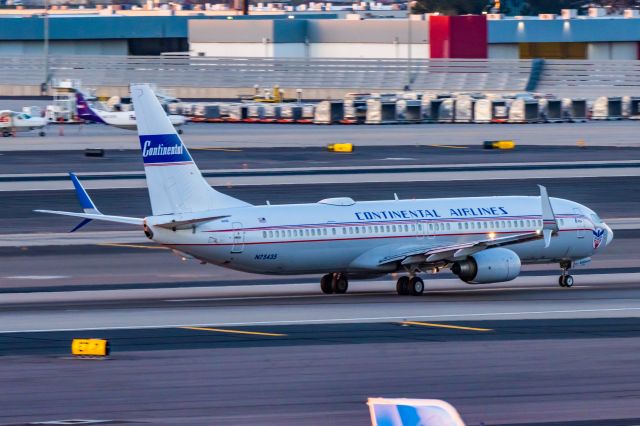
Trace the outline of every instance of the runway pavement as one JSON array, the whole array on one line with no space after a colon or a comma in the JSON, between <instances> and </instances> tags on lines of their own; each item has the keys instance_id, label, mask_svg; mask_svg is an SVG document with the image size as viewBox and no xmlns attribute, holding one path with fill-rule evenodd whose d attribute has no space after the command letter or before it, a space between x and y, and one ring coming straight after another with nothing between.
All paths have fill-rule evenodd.
<instances>
[{"instance_id":1,"label":"runway pavement","mask_svg":"<svg viewBox=\"0 0 640 426\"><path fill-rule=\"evenodd\" d=\"M359 201L381 199L393 199L395 192L402 199L422 198L486 196L499 195L538 195L537 183L545 183L551 196L570 199L588 206L605 218L614 217L637 217L640 193L636 188L640 187L640 177L548 179L541 173L540 179L515 179L495 181L472 180L443 182L395 182L371 184L358 184L348 183L332 184L245 186L218 186L219 190L232 196L254 204L265 204L267 200L273 204L314 202L330 197L349 196ZM69 218L57 217L34 213L34 209L49 209L75 211L80 208L69 181L69 191L24 191L0 192L0 205L11 207L0 210L0 233L47 232L64 232L76 225L76 221ZM93 190L90 195L103 213L139 217L147 216L151 211L146 188L133 189ZM90 230L132 230L131 226L103 223L92 223Z\"/></svg>"},{"instance_id":2,"label":"runway pavement","mask_svg":"<svg viewBox=\"0 0 640 426\"><path fill-rule=\"evenodd\" d=\"M40 236L15 236L26 233L63 233L76 224L76 220L34 214L32 209L80 210L70 184L65 179L49 190L0 191L0 259L0 426L78 418L112 420L112 424L245 424L364 425L370 422L365 403L368 396L441 398L455 404L469 425L539 424L546 426L628 426L640 424L640 370L638 366L640 318L640 231L630 221L638 216L640 175L634 172L510 171L507 179L496 179L498 172L487 170L461 176L429 174L413 180L397 173L391 179L361 175L362 184L349 177L328 182L271 185L278 181L248 182L215 179L223 192L255 204L317 201L330 196L350 196L356 199L452 197L482 195L538 195L537 182L546 184L552 196L571 199L595 209L603 218L620 218L625 229L616 229L614 242L585 268L573 270L577 285L569 290L557 286L557 265L531 266L514 282L480 286L466 285L448 273L426 277L427 290L422 297L396 296L393 277L351 282L349 295L319 295L317 276L264 277L186 261L131 234L129 226L93 223L77 236L76 245L37 245ZM423 165L549 161L604 161L639 160L636 122L563 125L486 126L476 125L352 126L188 125L185 139L191 147L228 149L193 151L203 169L233 169ZM96 126L63 127L65 136L7 138L0 141L0 167L3 173L64 173L68 169L91 172L140 172L136 133ZM148 197L140 178L125 188L91 190L91 196L104 213L142 217L150 213ZM111 340L114 355L108 360L71 359L67 352L72 337L103 337ZM483 139L515 138L520 145L514 152L488 152L476 147ZM356 155L333 155L320 148L330 142L356 142ZM104 159L86 159L77 150L87 146L110 149ZM432 147L436 145L476 145L465 148ZM586 150L574 146L578 139L585 139ZM265 145L290 147L285 150L263 149ZM49 235L49 244L60 238Z\"/></svg>"},{"instance_id":3,"label":"runway pavement","mask_svg":"<svg viewBox=\"0 0 640 426\"><path fill-rule=\"evenodd\" d=\"M311 283L315 292L318 276L296 276L288 277L268 276L237 272L211 265L203 265L195 261L185 261L168 250L153 244L137 243L107 243L98 241L93 244L66 246L21 246L0 248L0 256L3 260L3 267L0 273L0 293L26 291L54 291L151 288L220 287L224 286L290 284ZM574 270L578 282L581 274L598 273L619 273L640 272L640 231L636 230L615 231L615 242L596 255L588 266ZM526 266L525 270L537 274L548 274L555 276L558 272L557 265ZM394 290L394 279L390 277L386 279L388 289ZM453 278L449 273L442 273L436 277Z\"/></svg>"},{"instance_id":4,"label":"runway pavement","mask_svg":"<svg viewBox=\"0 0 640 426\"><path fill-rule=\"evenodd\" d=\"M212 327L142 330L106 330L99 332L26 333L0 335L2 409L0 423L7 424L72 419L115 420L114 424L231 425L242 424L367 425L369 420L365 403L368 396L440 398L455 404L468 425L531 424L538 421L548 426L636 425L639 417L637 354L640 349L639 319L484 321L404 324L398 323L261 327L219 330ZM109 361L72 359L66 354L71 337L109 337L114 351Z\"/></svg>"},{"instance_id":5,"label":"runway pavement","mask_svg":"<svg viewBox=\"0 0 640 426\"><path fill-rule=\"evenodd\" d=\"M640 141L637 134L638 122L629 120L616 122L598 121L583 123L496 125L468 124L426 124L387 126L365 125L333 125L329 126L313 125L222 123L190 124L184 127L184 140L190 148L302 147L323 147L330 143L349 142L362 146L426 145L433 144L458 145L481 144L483 140L495 140L514 139L520 145L573 146L581 140L589 146L640 146ZM99 125L49 125L46 137L39 137L34 133L20 134L17 138L0 138L0 151L49 150L78 150L87 148L122 149L139 149L138 140L135 132Z\"/></svg>"},{"instance_id":6,"label":"runway pavement","mask_svg":"<svg viewBox=\"0 0 640 426\"><path fill-rule=\"evenodd\" d=\"M439 143L429 144L393 146L356 146L354 153L331 153L324 147L250 148L228 149L192 149L192 156L202 170L243 170L297 168L382 166L401 168L406 166L425 165L459 165L497 163L528 163L549 162L570 163L592 161L608 162L626 160L640 160L640 147L588 146L583 148L576 146L544 146L528 145L518 146L513 150L485 150L481 144L454 146ZM71 170L80 173L129 172L143 173L142 161L139 149L129 150L106 150L104 157L86 157L82 151L9 151L0 156L0 168L2 175L66 173Z\"/></svg>"}]
</instances>

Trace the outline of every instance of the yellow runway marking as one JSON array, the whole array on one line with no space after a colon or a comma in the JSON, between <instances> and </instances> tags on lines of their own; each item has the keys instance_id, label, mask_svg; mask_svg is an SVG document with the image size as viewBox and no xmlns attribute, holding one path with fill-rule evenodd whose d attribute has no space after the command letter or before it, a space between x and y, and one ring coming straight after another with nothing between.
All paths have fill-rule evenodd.
<instances>
[{"instance_id":1,"label":"yellow runway marking","mask_svg":"<svg viewBox=\"0 0 640 426\"><path fill-rule=\"evenodd\" d=\"M455 149L465 149L469 148L466 146L462 146L446 145L445 145L432 144L427 146L434 147L446 148Z\"/></svg>"},{"instance_id":2,"label":"yellow runway marking","mask_svg":"<svg viewBox=\"0 0 640 426\"><path fill-rule=\"evenodd\" d=\"M490 331L494 331L493 329L481 328L458 326L443 324L429 323L423 322L409 321L405 321L400 324L407 325L413 325L431 327L442 328L453 329L473 331L486 332Z\"/></svg>"},{"instance_id":3,"label":"yellow runway marking","mask_svg":"<svg viewBox=\"0 0 640 426\"><path fill-rule=\"evenodd\" d=\"M99 243L98 246L122 247L133 248L151 249L160 250L165 250L169 249L167 247L153 246L139 245L135 244L113 243Z\"/></svg>"},{"instance_id":4,"label":"yellow runway marking","mask_svg":"<svg viewBox=\"0 0 640 426\"><path fill-rule=\"evenodd\" d=\"M226 333L237 334L256 335L263 336L278 337L287 336L287 334L272 333L258 332L247 331L237 330L224 329L201 327L180 327L178 328L186 329L204 331L208 331Z\"/></svg>"},{"instance_id":5,"label":"yellow runway marking","mask_svg":"<svg viewBox=\"0 0 640 426\"><path fill-rule=\"evenodd\" d=\"M235 152L240 152L243 150L241 149L221 148L191 148L191 150L195 150L214 151Z\"/></svg>"}]
</instances>

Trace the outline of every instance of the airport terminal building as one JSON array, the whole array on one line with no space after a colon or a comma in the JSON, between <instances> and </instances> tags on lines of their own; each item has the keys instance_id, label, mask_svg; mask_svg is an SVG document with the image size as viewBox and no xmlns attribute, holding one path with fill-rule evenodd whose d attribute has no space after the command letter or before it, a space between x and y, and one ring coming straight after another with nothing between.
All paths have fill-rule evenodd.
<instances>
[{"instance_id":1,"label":"airport terminal building","mask_svg":"<svg viewBox=\"0 0 640 426\"><path fill-rule=\"evenodd\" d=\"M566 20L554 15L508 18L498 15L462 16L414 15L410 18L364 19L362 14L301 13L239 16L185 12L180 14L163 12L123 13L113 11L106 15L102 13L76 15L60 13L49 18L49 53L53 55L157 55L177 52L194 56L210 56L272 58L378 58L401 59L410 56L414 58L543 59L598 60L640 60L640 17L631 11L623 16L576 16L570 13ZM44 34L44 19L40 16L3 15L0 19L0 55L42 55Z\"/></svg>"}]
</instances>

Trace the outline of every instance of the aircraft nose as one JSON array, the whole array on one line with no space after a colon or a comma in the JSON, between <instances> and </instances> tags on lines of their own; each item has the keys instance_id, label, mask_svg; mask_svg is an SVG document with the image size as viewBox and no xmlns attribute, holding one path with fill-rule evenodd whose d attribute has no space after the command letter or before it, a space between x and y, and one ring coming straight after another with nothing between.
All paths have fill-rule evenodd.
<instances>
[{"instance_id":1,"label":"aircraft nose","mask_svg":"<svg viewBox=\"0 0 640 426\"><path fill-rule=\"evenodd\" d=\"M611 228L607 225L605 223L606 235L606 240L605 245L609 245L612 241L614 238L613 232Z\"/></svg>"}]
</instances>

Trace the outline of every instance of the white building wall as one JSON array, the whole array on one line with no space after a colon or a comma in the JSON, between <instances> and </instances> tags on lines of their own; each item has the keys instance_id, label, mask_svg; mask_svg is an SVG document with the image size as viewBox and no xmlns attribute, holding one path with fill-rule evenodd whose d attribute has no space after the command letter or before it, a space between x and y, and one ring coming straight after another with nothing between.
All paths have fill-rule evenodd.
<instances>
[{"instance_id":1,"label":"white building wall","mask_svg":"<svg viewBox=\"0 0 640 426\"><path fill-rule=\"evenodd\" d=\"M638 46L636 42L615 42L611 44L611 59L638 60Z\"/></svg>"},{"instance_id":2,"label":"white building wall","mask_svg":"<svg viewBox=\"0 0 640 426\"><path fill-rule=\"evenodd\" d=\"M400 59L407 58L408 50L408 44L391 43L315 43L309 46L310 56L322 58L377 58ZM425 59L429 58L429 45L423 43L421 44L412 44L411 53L411 58Z\"/></svg>"},{"instance_id":3,"label":"white building wall","mask_svg":"<svg viewBox=\"0 0 640 426\"><path fill-rule=\"evenodd\" d=\"M190 43L190 52L192 56L228 57L273 57L273 43L265 43Z\"/></svg>"},{"instance_id":4,"label":"white building wall","mask_svg":"<svg viewBox=\"0 0 640 426\"><path fill-rule=\"evenodd\" d=\"M608 43L589 43L587 51L588 59L593 60L634 60L638 59L638 52L637 44L634 42L612 42Z\"/></svg>"},{"instance_id":5,"label":"white building wall","mask_svg":"<svg viewBox=\"0 0 640 426\"><path fill-rule=\"evenodd\" d=\"M519 48L518 44L488 44L488 59L519 59Z\"/></svg>"},{"instance_id":6,"label":"white building wall","mask_svg":"<svg viewBox=\"0 0 640 426\"><path fill-rule=\"evenodd\" d=\"M303 58L307 57L316 58L387 58L392 59L397 58L402 59L407 57L407 44L344 43L314 43L306 45L302 43L190 43L190 52L192 56L233 57L260 57ZM419 59L429 58L429 46L425 44L412 44L411 57Z\"/></svg>"}]
</instances>

